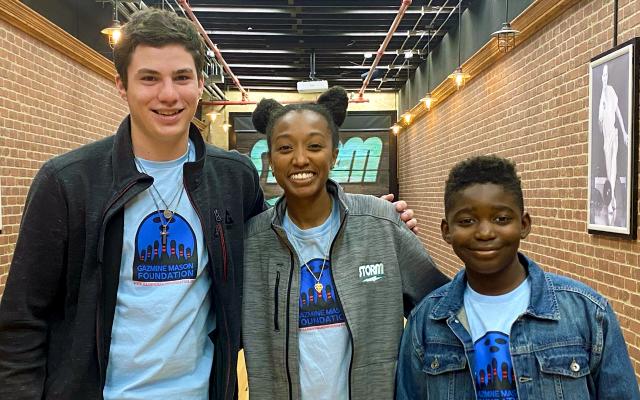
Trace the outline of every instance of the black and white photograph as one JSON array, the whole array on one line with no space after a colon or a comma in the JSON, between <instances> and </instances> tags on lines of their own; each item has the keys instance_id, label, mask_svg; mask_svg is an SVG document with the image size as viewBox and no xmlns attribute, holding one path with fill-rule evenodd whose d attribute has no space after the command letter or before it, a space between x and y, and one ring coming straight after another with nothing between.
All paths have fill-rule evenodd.
<instances>
[{"instance_id":1,"label":"black and white photograph","mask_svg":"<svg viewBox=\"0 0 640 400\"><path fill-rule=\"evenodd\" d=\"M592 59L589 65L589 142L588 165L589 172L588 185L588 233L604 233L635 237L636 216L633 207L635 203L635 168L634 157L635 153L637 84L637 69L636 65L637 39L624 43Z\"/></svg>"}]
</instances>

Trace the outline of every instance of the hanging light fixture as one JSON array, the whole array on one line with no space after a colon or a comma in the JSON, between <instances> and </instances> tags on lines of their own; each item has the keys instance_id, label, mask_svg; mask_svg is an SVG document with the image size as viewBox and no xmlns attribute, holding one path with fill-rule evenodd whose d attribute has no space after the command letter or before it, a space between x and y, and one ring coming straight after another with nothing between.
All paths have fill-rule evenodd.
<instances>
[{"instance_id":1,"label":"hanging light fixture","mask_svg":"<svg viewBox=\"0 0 640 400\"><path fill-rule=\"evenodd\" d=\"M220 114L218 111L211 111L205 114L210 123L213 123L215 120Z\"/></svg>"},{"instance_id":2,"label":"hanging light fixture","mask_svg":"<svg viewBox=\"0 0 640 400\"><path fill-rule=\"evenodd\" d=\"M231 124L225 119L224 123L223 123L222 127L225 133L228 133L230 128L231 128Z\"/></svg>"},{"instance_id":3,"label":"hanging light fixture","mask_svg":"<svg viewBox=\"0 0 640 400\"><path fill-rule=\"evenodd\" d=\"M432 106L433 100L432 96L430 92L428 92L422 100L427 111L429 111L430 110Z\"/></svg>"},{"instance_id":4,"label":"hanging light fixture","mask_svg":"<svg viewBox=\"0 0 640 400\"><path fill-rule=\"evenodd\" d=\"M462 67L458 67L449 77L454 80L455 84L459 90L466 82L470 77L470 75L462 70Z\"/></svg>"},{"instance_id":5,"label":"hanging light fixture","mask_svg":"<svg viewBox=\"0 0 640 400\"><path fill-rule=\"evenodd\" d=\"M118 19L118 8L119 0L114 0L113 13L113 20L112 25L108 27L101 30L101 33L107 35L110 47L113 48L117 43L121 37L121 29L122 27L120 22Z\"/></svg>"},{"instance_id":6,"label":"hanging light fixture","mask_svg":"<svg viewBox=\"0 0 640 400\"><path fill-rule=\"evenodd\" d=\"M430 28L429 27L428 33L429 39L427 43L427 47L426 72L427 80L426 84L428 92L427 92L425 96L422 100L427 111L429 111L432 105L433 101L433 99L430 91L429 78L429 57L428 59L430 52L430 42L432 37L430 32Z\"/></svg>"},{"instance_id":7,"label":"hanging light fixture","mask_svg":"<svg viewBox=\"0 0 640 400\"><path fill-rule=\"evenodd\" d=\"M470 77L468 73L463 72L461 64L461 0L459 0L458 7L458 66L453 73L449 75L449 78L453 79L458 89L460 89Z\"/></svg>"},{"instance_id":8,"label":"hanging light fixture","mask_svg":"<svg viewBox=\"0 0 640 400\"><path fill-rule=\"evenodd\" d=\"M490 35L497 38L497 43L499 51L505 53L515 47L515 38L521 33L517 30L512 28L508 20L508 0L505 0L506 6L505 4L506 13L505 17L505 21L502 25L502 28Z\"/></svg>"}]
</instances>

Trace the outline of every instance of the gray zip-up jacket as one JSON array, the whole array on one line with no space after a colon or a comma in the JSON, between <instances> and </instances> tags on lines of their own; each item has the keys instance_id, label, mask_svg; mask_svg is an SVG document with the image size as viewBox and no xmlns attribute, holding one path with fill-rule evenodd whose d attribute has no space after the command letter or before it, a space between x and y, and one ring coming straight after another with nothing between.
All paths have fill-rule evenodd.
<instances>
[{"instance_id":1,"label":"gray zip-up jacket","mask_svg":"<svg viewBox=\"0 0 640 400\"><path fill-rule=\"evenodd\" d=\"M350 368L350 399L393 399L394 379L399 345L403 328L403 317L428 293L450 280L439 271L419 240L403 223L391 203L371 196L346 194L338 184L330 180L326 186L340 206L340 227L331 246L330 255L335 290L341 301L351 337L353 350ZM243 297L243 339L251 399L300 399L298 337L300 262L282 227L286 204L283 197L274 207L251 219L245 228L245 267Z\"/></svg>"}]
</instances>

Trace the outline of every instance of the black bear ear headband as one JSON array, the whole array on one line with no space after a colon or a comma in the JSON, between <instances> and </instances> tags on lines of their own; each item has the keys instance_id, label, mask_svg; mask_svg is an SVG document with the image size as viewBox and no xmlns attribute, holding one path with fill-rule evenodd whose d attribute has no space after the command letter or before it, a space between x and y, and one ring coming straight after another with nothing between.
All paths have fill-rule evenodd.
<instances>
[{"instance_id":1,"label":"black bear ear headband","mask_svg":"<svg viewBox=\"0 0 640 400\"><path fill-rule=\"evenodd\" d=\"M323 107L328 112L336 126L341 126L346 117L348 102L348 96L346 90L341 87L337 86L329 89L322 94L313 105ZM285 107L274 99L261 99L252 115L252 122L257 131L264 134L270 121L272 115ZM313 110L313 106L307 109ZM301 109L305 109L304 105Z\"/></svg>"}]
</instances>

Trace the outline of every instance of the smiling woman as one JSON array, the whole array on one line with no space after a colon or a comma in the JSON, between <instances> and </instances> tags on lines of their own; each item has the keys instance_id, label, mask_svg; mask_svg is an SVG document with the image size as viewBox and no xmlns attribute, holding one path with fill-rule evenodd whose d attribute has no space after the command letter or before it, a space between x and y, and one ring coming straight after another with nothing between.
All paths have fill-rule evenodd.
<instances>
[{"instance_id":1,"label":"smiling woman","mask_svg":"<svg viewBox=\"0 0 640 400\"><path fill-rule=\"evenodd\" d=\"M394 371L403 319L418 300L448 280L436 268L419 240L401 221L392 204L372 196L348 194L329 175L338 155L338 127L345 119L348 100L344 88L332 88L319 97L317 103L282 106L274 100L262 100L254 111L253 124L259 132L266 133L269 161L277 182L284 189L284 195L273 208L251 219L245 233L245 268L243 296L243 339L251 394L261 398L380 398L393 398ZM353 332L367 332L366 340L359 336Z\"/></svg>"},{"instance_id":2,"label":"smiling woman","mask_svg":"<svg viewBox=\"0 0 640 400\"><path fill-rule=\"evenodd\" d=\"M335 163L338 152L336 144L333 145L327 120L322 115L310 110L298 110L286 114L275 123L271 140L271 148L269 152L269 159L277 182L283 189L287 198L289 215L297 225L306 228L316 226L327 218L331 209L331 201L326 188L329 172ZM304 219L297 214L309 212L320 214L315 217L309 216L311 226L305 226ZM324 209L324 213L317 212Z\"/></svg>"}]
</instances>

